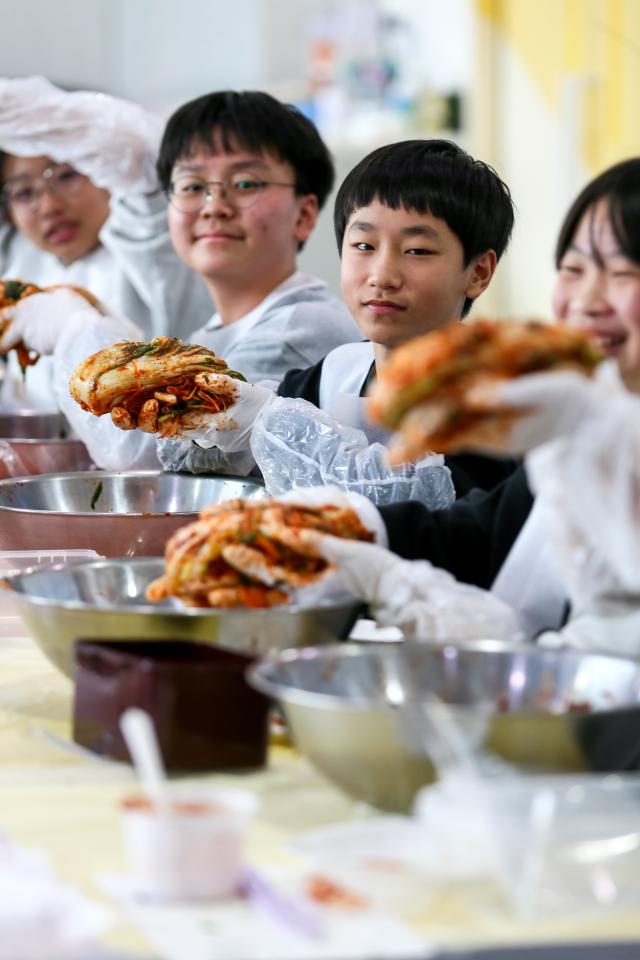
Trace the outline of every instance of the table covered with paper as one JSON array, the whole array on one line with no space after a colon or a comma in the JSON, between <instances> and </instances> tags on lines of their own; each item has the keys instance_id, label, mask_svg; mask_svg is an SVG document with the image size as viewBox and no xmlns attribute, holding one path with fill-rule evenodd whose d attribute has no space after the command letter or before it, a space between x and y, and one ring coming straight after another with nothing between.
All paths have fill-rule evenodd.
<instances>
[{"instance_id":1,"label":"table covered with paper","mask_svg":"<svg viewBox=\"0 0 640 960\"><path fill-rule=\"evenodd\" d=\"M102 760L75 746L70 740L71 683L51 667L27 636L0 637L0 890L0 956L17 960L30 932L34 956L127 956L198 960L202 958L359 957L429 957L443 950L496 945L582 941L640 940L637 881L630 882L630 872L637 871L640 836L635 813L640 787L582 780L563 791L537 790L525 831L514 830L523 798L517 785L506 786L499 795L488 799L460 768L445 783L422 791L416 818L385 816L340 794L289 746L271 746L268 768L252 774L207 776L207 782L239 785L257 794L261 805L249 832L247 858L288 905L312 901L320 923L310 936L293 914L233 901L205 906L169 906L139 899L128 878L123 846L120 802L134 784L130 766ZM496 821L511 850L511 859L502 857L492 877ZM325 892L315 899L307 897L312 886ZM596 823L595 834L580 835Z\"/></svg>"}]
</instances>

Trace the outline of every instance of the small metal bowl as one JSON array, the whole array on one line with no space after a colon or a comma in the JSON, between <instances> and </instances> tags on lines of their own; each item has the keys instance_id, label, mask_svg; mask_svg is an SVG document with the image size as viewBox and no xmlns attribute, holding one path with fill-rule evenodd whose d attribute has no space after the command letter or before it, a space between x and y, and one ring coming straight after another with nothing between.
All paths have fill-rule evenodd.
<instances>
[{"instance_id":1,"label":"small metal bowl","mask_svg":"<svg viewBox=\"0 0 640 960\"><path fill-rule=\"evenodd\" d=\"M61 413L51 412L16 411L9 413L0 413L0 479L49 473L88 471L93 465L83 441L71 437L69 425Z\"/></svg>"},{"instance_id":2,"label":"small metal bowl","mask_svg":"<svg viewBox=\"0 0 640 960\"><path fill-rule=\"evenodd\" d=\"M640 662L574 651L506 647L498 642L481 641L469 647L433 647L408 643L376 647L347 644L332 648L285 651L251 667L247 678L257 689L278 700L283 706L297 746L328 777L349 794L383 809L408 811L417 790L436 778L429 754L438 755L419 705L432 695L446 702L473 747L491 752L528 771L634 770L640 766Z\"/></svg>"},{"instance_id":3,"label":"small metal bowl","mask_svg":"<svg viewBox=\"0 0 640 960\"><path fill-rule=\"evenodd\" d=\"M308 608L284 606L263 610L224 610L188 608L172 597L158 604L149 604L144 595L146 585L164 572L164 561L159 558L121 558L50 566L8 578L21 615L31 634L50 661L66 674L72 676L74 641L79 638L130 640L187 640L204 642L248 654L263 654L284 648L332 642L347 636L361 608L357 602Z\"/></svg>"},{"instance_id":4,"label":"small metal bowl","mask_svg":"<svg viewBox=\"0 0 640 960\"><path fill-rule=\"evenodd\" d=\"M179 527L194 519L202 507L236 497L258 499L266 496L262 483L257 479L222 476L196 476L184 474L145 471L125 473L109 472L85 472L22 478L0 481L0 550L92 549L107 557L163 555L167 539Z\"/></svg>"}]
</instances>

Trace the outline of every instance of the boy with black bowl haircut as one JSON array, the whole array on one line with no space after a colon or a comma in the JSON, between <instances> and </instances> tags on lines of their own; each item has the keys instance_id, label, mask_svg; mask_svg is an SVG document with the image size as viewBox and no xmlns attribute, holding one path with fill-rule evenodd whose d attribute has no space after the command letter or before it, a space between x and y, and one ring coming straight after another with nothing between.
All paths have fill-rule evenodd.
<instances>
[{"instance_id":1,"label":"boy with black bowl haircut","mask_svg":"<svg viewBox=\"0 0 640 960\"><path fill-rule=\"evenodd\" d=\"M287 373L277 391L282 399L277 402L266 392L256 404L257 390L245 391L252 401L233 409L237 430L219 430L214 416L209 427L189 433L196 442L187 468L206 471L209 456L214 462L217 452L195 451L198 443L236 452L250 448L272 494L292 487L333 483L362 492L380 504L414 498L433 506L446 506L453 496L443 477L442 458L427 457L415 464L392 469L374 432L361 413L361 396L393 348L421 334L461 320L490 282L513 227L513 208L508 188L488 165L475 160L457 145L444 140L412 140L381 147L363 159L344 180L335 202L334 221L341 258L341 283L347 307L368 341L338 346L313 367ZM513 462L461 455L447 459L458 496L473 487L491 488L513 469ZM299 401L305 400L327 413L317 413Z\"/></svg>"},{"instance_id":2,"label":"boy with black bowl haircut","mask_svg":"<svg viewBox=\"0 0 640 960\"><path fill-rule=\"evenodd\" d=\"M362 160L347 176L337 195L334 210L334 228L342 263L341 274L342 288L348 308L369 342L340 346L311 369L289 372L278 389L279 396L300 397L339 416L342 393L363 396L378 367L383 365L391 349L415 337L465 318L477 298L487 287L512 233L514 215L509 190L491 167L471 157L457 145L445 140L412 140L380 147ZM458 497L474 487L491 488L512 470L514 462L467 455L444 458L450 468ZM372 436L376 435L364 417L356 424ZM328 474L324 482L335 482L337 478Z\"/></svg>"}]
</instances>

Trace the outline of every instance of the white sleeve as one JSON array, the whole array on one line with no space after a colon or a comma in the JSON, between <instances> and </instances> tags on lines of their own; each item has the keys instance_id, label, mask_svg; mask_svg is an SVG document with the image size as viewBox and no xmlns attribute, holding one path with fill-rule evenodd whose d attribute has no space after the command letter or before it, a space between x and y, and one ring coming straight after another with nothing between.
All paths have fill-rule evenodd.
<instances>
[{"instance_id":1,"label":"white sleeve","mask_svg":"<svg viewBox=\"0 0 640 960\"><path fill-rule=\"evenodd\" d=\"M0 78L0 144L5 151L21 156L49 156L57 162L67 162L92 179L95 184L111 191L147 192L157 189L155 163L163 125L161 118L150 113L138 105L103 94L83 91L69 93L58 88L42 77L15 79Z\"/></svg>"},{"instance_id":2,"label":"white sleeve","mask_svg":"<svg viewBox=\"0 0 640 960\"><path fill-rule=\"evenodd\" d=\"M268 492L273 495L279 495L293 488L334 484L342 489L359 493L380 505L416 498L432 509L441 509L450 505L456 497L449 469L445 466L443 456L432 454L415 463L393 468L389 465L386 448L380 443L370 444L362 431L340 424L325 412L301 399L277 398L258 418L252 432L251 447L256 463L262 472Z\"/></svg>"},{"instance_id":3,"label":"white sleeve","mask_svg":"<svg viewBox=\"0 0 640 960\"><path fill-rule=\"evenodd\" d=\"M531 484L545 510L548 530L572 600L578 608L590 608L597 599L620 594L640 596L640 398L624 390L618 379L617 390L611 380L618 374L611 366L603 365L596 384L602 389L596 411L572 433L532 452L527 458L526 465Z\"/></svg>"},{"instance_id":4,"label":"white sleeve","mask_svg":"<svg viewBox=\"0 0 640 960\"><path fill-rule=\"evenodd\" d=\"M152 328L144 331L145 338L166 335L188 341L194 330L204 325L211 316L213 305L203 279L182 262L173 248L168 227L166 198L159 192L152 195L124 194L112 197L110 215L101 232L100 238L104 246L111 254L136 295L144 302L152 319ZM125 295L122 306L127 316L137 316L135 303L127 304Z\"/></svg>"},{"instance_id":5,"label":"white sleeve","mask_svg":"<svg viewBox=\"0 0 640 960\"><path fill-rule=\"evenodd\" d=\"M73 317L67 329L57 343L53 356L54 371L53 384L57 403L76 433L85 444L94 463L103 470L123 470L160 469L155 452L155 437L137 430L122 431L113 424L109 415L98 417L82 409L72 398L69 392L69 379L74 368L87 357L106 346L123 339L141 339L140 330L124 318L96 316L95 311L89 309Z\"/></svg>"}]
</instances>

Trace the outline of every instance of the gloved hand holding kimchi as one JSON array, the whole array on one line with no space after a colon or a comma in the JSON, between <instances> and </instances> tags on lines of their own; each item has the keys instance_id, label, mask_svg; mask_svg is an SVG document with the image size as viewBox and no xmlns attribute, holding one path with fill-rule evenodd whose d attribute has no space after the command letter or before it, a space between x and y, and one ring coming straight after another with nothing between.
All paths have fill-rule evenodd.
<instances>
[{"instance_id":1,"label":"gloved hand holding kimchi","mask_svg":"<svg viewBox=\"0 0 640 960\"><path fill-rule=\"evenodd\" d=\"M426 560L410 561L402 559L385 548L387 533L381 514L369 500L355 493L329 486L293 490L280 499L283 504L296 502L298 510L305 503L308 509L330 500L343 507L350 505L369 529L374 530L376 542L357 542L356 538L338 538L329 531L317 529L305 531L305 545L309 553L324 560L336 570L332 580L327 579L325 597L334 601L350 596L368 603L372 615L382 626L397 626L407 639L437 643L450 641L456 643L488 638L515 641L521 639L521 630L515 613L509 606L487 591L459 582L449 573L434 566Z\"/></svg>"},{"instance_id":2,"label":"gloved hand holding kimchi","mask_svg":"<svg viewBox=\"0 0 640 960\"><path fill-rule=\"evenodd\" d=\"M206 348L162 336L147 342L122 341L100 350L78 365L72 373L69 385L71 396L84 409L97 416L110 414L114 424L124 430L138 429L163 436L180 436L183 430L196 429L232 406L237 398L236 384L245 380L242 374L229 370L225 361ZM228 429L233 430L234 424L227 414Z\"/></svg>"},{"instance_id":3,"label":"gloved hand holding kimchi","mask_svg":"<svg viewBox=\"0 0 640 960\"><path fill-rule=\"evenodd\" d=\"M104 314L104 308L93 295L83 288L70 285L57 285L41 288L34 284L15 279L0 280L0 355L15 349L21 368L35 364L41 355L48 355L52 353L63 329L78 312L89 306L99 313Z\"/></svg>"},{"instance_id":4,"label":"gloved hand holding kimchi","mask_svg":"<svg viewBox=\"0 0 640 960\"><path fill-rule=\"evenodd\" d=\"M330 534L332 539L372 540L373 536L353 509L329 503L316 506L303 506L275 501L258 502L231 500L203 509L198 520L178 530L168 541L165 554L165 574L147 587L147 598L155 602L173 595L192 607L239 607L262 608L289 603L290 590L307 586L321 579L330 569L330 564L316 550L317 537Z\"/></svg>"},{"instance_id":5,"label":"gloved hand holding kimchi","mask_svg":"<svg viewBox=\"0 0 640 960\"><path fill-rule=\"evenodd\" d=\"M596 343L584 332L568 326L538 322L480 320L467 324L459 324L420 337L397 349L381 371L370 395L369 408L371 419L398 432L389 451L392 464L415 459L430 450L444 453L462 450L482 450L519 455L557 436L570 432L588 414L589 379L604 358Z\"/></svg>"}]
</instances>

